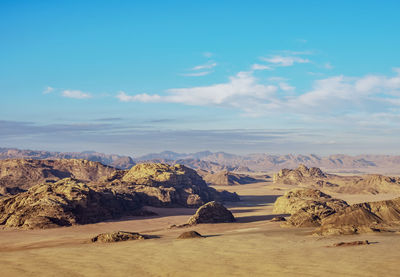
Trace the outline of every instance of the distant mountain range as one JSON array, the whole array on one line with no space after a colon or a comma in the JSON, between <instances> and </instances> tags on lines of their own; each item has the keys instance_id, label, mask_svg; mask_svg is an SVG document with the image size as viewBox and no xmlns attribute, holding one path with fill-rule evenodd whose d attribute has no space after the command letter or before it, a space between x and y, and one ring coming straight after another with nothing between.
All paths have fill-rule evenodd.
<instances>
[{"instance_id":1,"label":"distant mountain range","mask_svg":"<svg viewBox=\"0 0 400 277\"><path fill-rule=\"evenodd\" d=\"M388 155L360 155L354 156L339 154L324 156L320 156L312 154L306 155L273 155L261 153L260 154L238 155L221 152L215 152L205 151L194 153L178 153L170 151L166 151L159 153L153 153L134 158L127 156L100 153L91 151L79 152L55 152L43 151L21 150L13 148L0 148L0 159L17 158L46 159L85 159L98 162L121 169L128 169L137 163L146 162L162 162L170 164L176 163L180 163L193 168L216 172L223 170L242 172L273 172L285 168L293 169L303 164L309 167L318 167L326 171L348 173L369 173L400 174L400 156Z\"/></svg>"},{"instance_id":2,"label":"distant mountain range","mask_svg":"<svg viewBox=\"0 0 400 277\"><path fill-rule=\"evenodd\" d=\"M13 159L17 158L24 159L40 159L44 160L53 159L83 159L96 162L99 162L105 165L108 165L120 169L128 169L135 165L135 163L131 157L127 156L123 156L112 154L108 154L100 153L92 151L78 152L55 152L45 151L23 150L12 148L0 148L0 160L7 159Z\"/></svg>"}]
</instances>

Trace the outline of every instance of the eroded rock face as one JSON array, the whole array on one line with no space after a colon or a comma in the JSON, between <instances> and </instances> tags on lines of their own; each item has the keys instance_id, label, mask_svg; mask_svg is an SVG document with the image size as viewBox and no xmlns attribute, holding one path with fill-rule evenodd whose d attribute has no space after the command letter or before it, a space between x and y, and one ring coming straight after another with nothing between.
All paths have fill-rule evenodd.
<instances>
[{"instance_id":1,"label":"eroded rock face","mask_svg":"<svg viewBox=\"0 0 400 277\"><path fill-rule=\"evenodd\" d=\"M91 241L94 242L108 243L124 241L133 240L142 240L150 238L146 235L142 235L138 233L121 231L116 231L118 232L104 233L100 234L92 238Z\"/></svg>"},{"instance_id":2,"label":"eroded rock face","mask_svg":"<svg viewBox=\"0 0 400 277\"><path fill-rule=\"evenodd\" d=\"M204 223L220 223L235 222L235 219L232 213L221 204L215 201L212 201L200 207L192 217L188 221L187 225L192 225Z\"/></svg>"},{"instance_id":3,"label":"eroded rock face","mask_svg":"<svg viewBox=\"0 0 400 277\"><path fill-rule=\"evenodd\" d=\"M321 221L321 226L315 230L315 234L326 235L355 234L360 233L380 231L392 226L400 226L400 197L392 200L372 202L351 205L326 218Z\"/></svg>"},{"instance_id":4,"label":"eroded rock face","mask_svg":"<svg viewBox=\"0 0 400 277\"><path fill-rule=\"evenodd\" d=\"M304 165L300 165L297 169L282 169L277 173L273 175L273 182L276 183L291 185L298 185L302 183L323 179L327 177L325 173L321 171L321 169L315 167L309 168Z\"/></svg>"},{"instance_id":5,"label":"eroded rock face","mask_svg":"<svg viewBox=\"0 0 400 277\"><path fill-rule=\"evenodd\" d=\"M171 166L167 164L147 163L135 165L130 171L118 171L101 182L101 186L110 187L126 191L128 193L131 191L135 192L141 199L144 204L154 206L175 206L198 207L205 203L213 200L224 201L238 201L239 197L235 193L223 192L219 192L213 188L209 187L197 173L196 171L179 164Z\"/></svg>"},{"instance_id":6,"label":"eroded rock face","mask_svg":"<svg viewBox=\"0 0 400 277\"><path fill-rule=\"evenodd\" d=\"M304 227L319 226L322 219L333 214L338 211L348 206L348 205L344 200L335 199L328 195L318 190L305 188L304 189L298 188L287 192L282 196L278 198L274 204L273 212L277 214L292 214L287 220L285 224L300 227Z\"/></svg>"},{"instance_id":7,"label":"eroded rock face","mask_svg":"<svg viewBox=\"0 0 400 277\"><path fill-rule=\"evenodd\" d=\"M47 181L55 182L64 178L73 178L84 182L97 181L101 178L109 175L115 171L113 167L106 166L100 163L84 160L71 159L59 160L45 160L23 159L8 159L6 160L0 160L0 187L7 188L11 188L16 187L20 189L26 190L35 185L43 183Z\"/></svg>"},{"instance_id":8,"label":"eroded rock face","mask_svg":"<svg viewBox=\"0 0 400 277\"><path fill-rule=\"evenodd\" d=\"M213 185L221 185L225 186L240 185L252 183L257 182L257 179L251 177L247 175L243 174L234 173L229 171L219 171L221 172L213 173L203 173L203 178L206 182L207 183Z\"/></svg>"},{"instance_id":9,"label":"eroded rock face","mask_svg":"<svg viewBox=\"0 0 400 277\"><path fill-rule=\"evenodd\" d=\"M47 183L31 187L28 191L17 194L12 196L0 197L0 225L7 227L14 227L27 229L48 228L78 224L83 224L92 223L108 219L117 218L123 215L133 215L140 214L141 203L138 197L134 194L125 195L109 190L95 191L87 185L75 179L66 178L54 183Z\"/></svg>"}]
</instances>

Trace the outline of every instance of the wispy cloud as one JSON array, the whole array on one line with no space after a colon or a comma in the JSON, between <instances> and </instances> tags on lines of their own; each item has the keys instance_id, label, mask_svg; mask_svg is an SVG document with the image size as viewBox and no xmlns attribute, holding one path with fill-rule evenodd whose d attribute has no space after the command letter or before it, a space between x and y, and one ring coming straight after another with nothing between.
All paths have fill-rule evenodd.
<instances>
[{"instance_id":1,"label":"wispy cloud","mask_svg":"<svg viewBox=\"0 0 400 277\"><path fill-rule=\"evenodd\" d=\"M83 92L79 90L63 90L61 94L62 96L67 98L82 99L87 99L92 97L91 94Z\"/></svg>"},{"instance_id":2,"label":"wispy cloud","mask_svg":"<svg viewBox=\"0 0 400 277\"><path fill-rule=\"evenodd\" d=\"M48 86L43 90L43 94L47 94L52 93L55 89L52 87Z\"/></svg>"},{"instance_id":3,"label":"wispy cloud","mask_svg":"<svg viewBox=\"0 0 400 277\"><path fill-rule=\"evenodd\" d=\"M295 56L290 56L274 55L276 56L264 57L260 59L275 65L285 67L292 66L296 63L310 63L310 60L308 59L303 58Z\"/></svg>"},{"instance_id":4,"label":"wispy cloud","mask_svg":"<svg viewBox=\"0 0 400 277\"><path fill-rule=\"evenodd\" d=\"M333 69L333 67L331 63L329 62L328 62L324 64L324 68L330 70L328 69Z\"/></svg>"},{"instance_id":5,"label":"wispy cloud","mask_svg":"<svg viewBox=\"0 0 400 277\"><path fill-rule=\"evenodd\" d=\"M265 65L261 64L253 64L251 68L253 70L271 70L274 69L270 66Z\"/></svg>"},{"instance_id":6,"label":"wispy cloud","mask_svg":"<svg viewBox=\"0 0 400 277\"><path fill-rule=\"evenodd\" d=\"M192 77L205 76L213 72L211 71L200 71L202 72L198 72L184 73L180 75L185 76L190 76Z\"/></svg>"},{"instance_id":7,"label":"wispy cloud","mask_svg":"<svg viewBox=\"0 0 400 277\"><path fill-rule=\"evenodd\" d=\"M191 69L191 70L195 71L198 70L211 69L217 66L217 63L213 62L209 63L208 63L196 66Z\"/></svg>"},{"instance_id":8,"label":"wispy cloud","mask_svg":"<svg viewBox=\"0 0 400 277\"><path fill-rule=\"evenodd\" d=\"M203 56L207 58L211 58L214 54L210 52L205 52L204 51Z\"/></svg>"}]
</instances>

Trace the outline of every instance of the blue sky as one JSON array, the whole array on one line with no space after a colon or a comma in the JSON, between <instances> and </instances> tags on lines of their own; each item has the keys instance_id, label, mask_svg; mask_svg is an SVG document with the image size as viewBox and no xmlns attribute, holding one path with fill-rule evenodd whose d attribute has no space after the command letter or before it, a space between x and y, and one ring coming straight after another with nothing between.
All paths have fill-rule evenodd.
<instances>
[{"instance_id":1,"label":"blue sky","mask_svg":"<svg viewBox=\"0 0 400 277\"><path fill-rule=\"evenodd\" d=\"M343 153L353 154L366 153L400 154L400 35L399 3L395 1L136 1L3 1L0 6L0 146L63 151L97 150L102 152L134 155L165 150L188 152L206 150L239 153L314 153L318 154Z\"/></svg>"}]
</instances>

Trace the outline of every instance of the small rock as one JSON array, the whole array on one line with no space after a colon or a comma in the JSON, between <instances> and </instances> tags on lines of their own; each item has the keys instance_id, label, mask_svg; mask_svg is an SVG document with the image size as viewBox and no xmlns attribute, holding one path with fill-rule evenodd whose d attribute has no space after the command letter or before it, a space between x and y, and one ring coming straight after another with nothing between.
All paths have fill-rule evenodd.
<instances>
[{"instance_id":1,"label":"small rock","mask_svg":"<svg viewBox=\"0 0 400 277\"><path fill-rule=\"evenodd\" d=\"M370 243L369 244L368 240L363 240L365 241L358 241L346 242L342 242L336 243L333 245L334 247L349 246L365 245L369 245Z\"/></svg>"},{"instance_id":2,"label":"small rock","mask_svg":"<svg viewBox=\"0 0 400 277\"><path fill-rule=\"evenodd\" d=\"M277 222L286 221L286 219L285 218L281 216L278 216L271 219L272 222Z\"/></svg>"},{"instance_id":3,"label":"small rock","mask_svg":"<svg viewBox=\"0 0 400 277\"><path fill-rule=\"evenodd\" d=\"M142 235L138 233L131 232L117 231L118 232L104 233L100 234L96 236L91 239L92 242L101 242L106 243L123 241L132 240L139 240L148 239L148 237L144 235Z\"/></svg>"},{"instance_id":4,"label":"small rock","mask_svg":"<svg viewBox=\"0 0 400 277\"><path fill-rule=\"evenodd\" d=\"M178 239L182 239L199 238L205 238L202 235L195 231L188 231L186 232L185 232L178 236Z\"/></svg>"}]
</instances>

